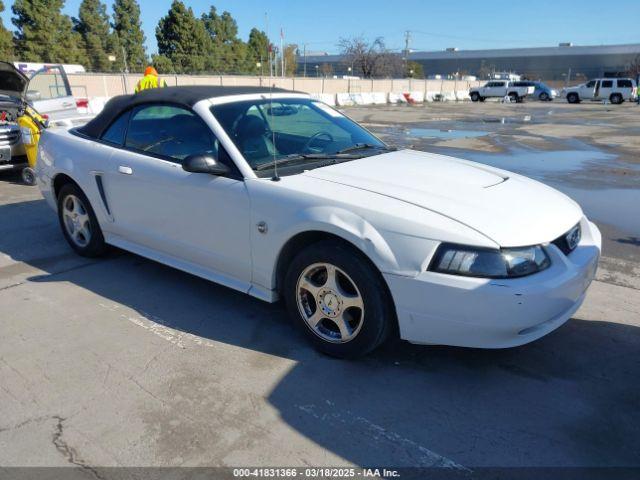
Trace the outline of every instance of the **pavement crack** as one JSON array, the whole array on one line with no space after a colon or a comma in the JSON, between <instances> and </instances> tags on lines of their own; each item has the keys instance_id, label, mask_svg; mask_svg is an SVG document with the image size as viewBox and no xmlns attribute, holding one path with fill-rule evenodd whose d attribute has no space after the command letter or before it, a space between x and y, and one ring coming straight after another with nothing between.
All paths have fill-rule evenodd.
<instances>
[{"instance_id":1,"label":"pavement crack","mask_svg":"<svg viewBox=\"0 0 640 480\"><path fill-rule=\"evenodd\" d=\"M45 416L39 416L41 417L30 418L23 421L15 425L8 427L0 427L0 433L17 430L23 427L35 422L36 423L45 420L49 419L51 417Z\"/></svg>"},{"instance_id":2,"label":"pavement crack","mask_svg":"<svg viewBox=\"0 0 640 480\"><path fill-rule=\"evenodd\" d=\"M12 288L17 287L25 283L26 282L22 281L16 283L1 287L0 286L0 291L3 291L8 290Z\"/></svg>"},{"instance_id":3,"label":"pavement crack","mask_svg":"<svg viewBox=\"0 0 640 480\"><path fill-rule=\"evenodd\" d=\"M64 456L68 462L88 472L95 478L99 480L105 480L94 467L86 464L86 462L79 457L77 451L72 447L63 439L65 418L58 415L50 417L56 421L55 429L52 438L52 442L58 452Z\"/></svg>"}]
</instances>

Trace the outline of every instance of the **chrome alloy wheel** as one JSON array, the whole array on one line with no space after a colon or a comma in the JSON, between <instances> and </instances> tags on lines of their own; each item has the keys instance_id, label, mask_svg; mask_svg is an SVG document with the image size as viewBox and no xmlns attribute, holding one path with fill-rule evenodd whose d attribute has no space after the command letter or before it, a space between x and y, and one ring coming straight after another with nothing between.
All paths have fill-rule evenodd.
<instances>
[{"instance_id":1,"label":"chrome alloy wheel","mask_svg":"<svg viewBox=\"0 0 640 480\"><path fill-rule=\"evenodd\" d=\"M297 280L296 297L299 311L309 328L323 340L334 343L345 343L351 340L359 333L364 321L364 302L355 282L343 271L330 263L315 263L305 268Z\"/></svg>"},{"instance_id":2,"label":"chrome alloy wheel","mask_svg":"<svg viewBox=\"0 0 640 480\"><path fill-rule=\"evenodd\" d=\"M65 228L69 236L76 245L82 248L87 246L91 240L91 233L90 218L86 208L80 199L74 195L67 195L63 203L63 216Z\"/></svg>"}]
</instances>

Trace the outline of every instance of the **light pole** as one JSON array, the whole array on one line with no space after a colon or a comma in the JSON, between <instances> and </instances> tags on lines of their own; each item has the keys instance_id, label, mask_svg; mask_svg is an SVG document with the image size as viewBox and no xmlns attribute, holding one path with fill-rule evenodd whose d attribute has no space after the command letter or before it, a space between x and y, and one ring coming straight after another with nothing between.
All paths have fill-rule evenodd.
<instances>
[{"instance_id":1,"label":"light pole","mask_svg":"<svg viewBox=\"0 0 640 480\"><path fill-rule=\"evenodd\" d=\"M319 65L315 65L316 72L316 76L319 77Z\"/></svg>"},{"instance_id":2,"label":"light pole","mask_svg":"<svg viewBox=\"0 0 640 480\"><path fill-rule=\"evenodd\" d=\"M303 44L303 59L304 57L303 63L304 67L303 68L303 76L306 77L307 71L307 61L306 48L306 44L307 43Z\"/></svg>"}]
</instances>

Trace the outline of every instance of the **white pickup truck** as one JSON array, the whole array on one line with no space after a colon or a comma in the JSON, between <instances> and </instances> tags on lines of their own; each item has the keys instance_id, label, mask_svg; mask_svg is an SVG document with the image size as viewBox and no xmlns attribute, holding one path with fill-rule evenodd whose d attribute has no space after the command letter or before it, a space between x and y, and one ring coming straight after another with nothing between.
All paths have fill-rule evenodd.
<instances>
[{"instance_id":1,"label":"white pickup truck","mask_svg":"<svg viewBox=\"0 0 640 480\"><path fill-rule=\"evenodd\" d=\"M469 92L471 100L475 102L479 101L481 102L488 98L494 97L499 98L509 97L511 101L520 102L527 96L534 93L535 87L533 86L521 86L515 85L516 82L510 82L506 80L494 80L486 83L484 86L480 87L471 88Z\"/></svg>"},{"instance_id":2,"label":"white pickup truck","mask_svg":"<svg viewBox=\"0 0 640 480\"><path fill-rule=\"evenodd\" d=\"M578 103L583 100L600 101L607 100L614 104L622 104L625 100L632 101L636 100L637 91L637 87L634 80L630 78L601 78L589 80L587 83L563 89L563 94L569 103Z\"/></svg>"}]
</instances>

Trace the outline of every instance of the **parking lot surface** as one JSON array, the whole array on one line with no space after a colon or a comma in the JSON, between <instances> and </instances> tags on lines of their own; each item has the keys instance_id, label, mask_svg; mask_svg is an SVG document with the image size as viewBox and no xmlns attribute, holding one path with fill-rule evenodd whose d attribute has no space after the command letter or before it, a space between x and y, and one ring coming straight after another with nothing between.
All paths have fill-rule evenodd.
<instances>
[{"instance_id":1,"label":"parking lot surface","mask_svg":"<svg viewBox=\"0 0 640 480\"><path fill-rule=\"evenodd\" d=\"M490 466L640 466L640 233L637 197L640 177L639 108L632 105L486 104L431 104L424 106L349 108L346 112L394 144L469 158L526 173L575 195L601 228L605 241L601 268L582 308L561 329L530 345L508 350L484 350L412 345L396 340L362 361L339 361L316 354L289 324L283 306L266 303L128 253L113 251L106 259L88 260L76 256L65 243L55 217L34 187L21 186L17 176L0 176L0 466L253 466L357 465L473 467Z\"/></svg>"}]
</instances>

